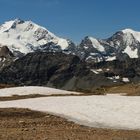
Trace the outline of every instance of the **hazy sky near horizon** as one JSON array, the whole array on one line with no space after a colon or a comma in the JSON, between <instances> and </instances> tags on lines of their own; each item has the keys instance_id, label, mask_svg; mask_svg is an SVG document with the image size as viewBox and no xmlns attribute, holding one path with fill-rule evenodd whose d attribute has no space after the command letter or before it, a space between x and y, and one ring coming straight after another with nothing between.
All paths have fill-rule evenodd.
<instances>
[{"instance_id":1,"label":"hazy sky near horizon","mask_svg":"<svg viewBox=\"0 0 140 140\"><path fill-rule=\"evenodd\" d=\"M12 20L16 18L20 18L24 20L31 20L36 23L45 27L50 31L61 37L72 39L73 41L78 42L86 36L91 36L99 38L106 38L110 36L115 32L122 29L127 28L131 28L135 30L140 31L140 0L0 0L0 24L8 20Z\"/></svg>"}]
</instances>

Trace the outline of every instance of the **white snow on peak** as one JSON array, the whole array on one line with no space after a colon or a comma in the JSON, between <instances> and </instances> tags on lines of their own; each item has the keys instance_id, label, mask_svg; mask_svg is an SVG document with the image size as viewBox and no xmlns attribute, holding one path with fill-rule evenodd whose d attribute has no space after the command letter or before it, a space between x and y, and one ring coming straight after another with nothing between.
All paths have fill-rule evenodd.
<instances>
[{"instance_id":1,"label":"white snow on peak","mask_svg":"<svg viewBox=\"0 0 140 140\"><path fill-rule=\"evenodd\" d=\"M60 38L56 36L45 28L34 23L35 22L29 21L24 21L17 19L14 20L6 22L0 26L0 44L3 45L7 45L12 52L15 51L20 51L21 53L28 54L26 53L32 52L37 49L41 46L46 44L52 42L56 45L61 45L59 46L63 49L62 50L68 47L68 42L66 39Z\"/></svg>"},{"instance_id":2,"label":"white snow on peak","mask_svg":"<svg viewBox=\"0 0 140 140\"><path fill-rule=\"evenodd\" d=\"M125 34L132 34L135 39L140 42L140 32L132 30L133 29L125 29L121 31Z\"/></svg>"},{"instance_id":3,"label":"white snow on peak","mask_svg":"<svg viewBox=\"0 0 140 140\"><path fill-rule=\"evenodd\" d=\"M68 46L69 45L67 40L62 38L59 38L58 43L59 46L61 46L62 50L66 49Z\"/></svg>"},{"instance_id":4,"label":"white snow on peak","mask_svg":"<svg viewBox=\"0 0 140 140\"><path fill-rule=\"evenodd\" d=\"M135 31L129 28L127 28L121 31L124 33L131 33L135 32Z\"/></svg>"},{"instance_id":5,"label":"white snow on peak","mask_svg":"<svg viewBox=\"0 0 140 140\"><path fill-rule=\"evenodd\" d=\"M92 37L88 37L92 43L93 47L97 49L98 51L103 52L105 51L105 49L100 43L98 40Z\"/></svg>"},{"instance_id":6,"label":"white snow on peak","mask_svg":"<svg viewBox=\"0 0 140 140\"><path fill-rule=\"evenodd\" d=\"M0 26L0 33L3 32L4 32L10 29L14 23L14 21L8 21L10 22L5 22L4 24Z\"/></svg>"}]
</instances>

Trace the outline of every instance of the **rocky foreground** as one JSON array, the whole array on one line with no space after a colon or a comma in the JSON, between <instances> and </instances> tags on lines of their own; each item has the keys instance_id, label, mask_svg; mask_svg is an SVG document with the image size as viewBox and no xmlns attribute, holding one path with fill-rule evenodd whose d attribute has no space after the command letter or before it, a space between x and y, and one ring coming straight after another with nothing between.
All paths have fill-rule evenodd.
<instances>
[{"instance_id":1,"label":"rocky foreground","mask_svg":"<svg viewBox=\"0 0 140 140\"><path fill-rule=\"evenodd\" d=\"M5 109L0 109L0 139L3 140L16 140L14 139L23 140L139 140L140 138L140 131L136 131L121 130L101 129L87 127L76 124L72 122L70 122L65 119L52 115L26 109L17 109L13 108L9 109L3 108Z\"/></svg>"}]
</instances>

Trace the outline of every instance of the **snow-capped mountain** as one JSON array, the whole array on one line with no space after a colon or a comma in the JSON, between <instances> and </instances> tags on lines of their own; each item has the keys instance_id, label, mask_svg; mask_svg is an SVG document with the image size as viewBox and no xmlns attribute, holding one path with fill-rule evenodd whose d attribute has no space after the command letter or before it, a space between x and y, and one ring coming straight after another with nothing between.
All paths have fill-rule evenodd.
<instances>
[{"instance_id":1,"label":"snow-capped mountain","mask_svg":"<svg viewBox=\"0 0 140 140\"><path fill-rule=\"evenodd\" d=\"M114 34L114 35L107 39L98 39L91 37L85 37L82 41L80 45L78 47L78 56L88 61L100 62L103 61L111 61L117 59L126 59L127 57L132 58L139 58L140 56L140 32L135 31L130 29L124 29L126 30L119 31Z\"/></svg>"},{"instance_id":2,"label":"snow-capped mountain","mask_svg":"<svg viewBox=\"0 0 140 140\"><path fill-rule=\"evenodd\" d=\"M107 42L117 50L117 53L127 54L130 58L138 58L140 55L139 53L140 49L140 32L135 31L130 29L126 29L121 31L120 31L114 34L111 38L107 39Z\"/></svg>"},{"instance_id":3,"label":"snow-capped mountain","mask_svg":"<svg viewBox=\"0 0 140 140\"><path fill-rule=\"evenodd\" d=\"M119 59L123 60L129 57L130 58L139 58L140 56L140 32L139 32L129 29L122 30L117 32L109 38L105 39L97 39L93 37L85 37L80 44L76 46L72 41L58 37L49 31L45 28L36 24L31 21L25 21L18 19L17 19L10 21L6 22L0 26L0 48L3 46L7 46L8 48L14 56L19 57L23 55L27 54L31 52L41 51L46 52L63 52L67 54L73 54L79 56L80 58L89 62L92 62L110 61L117 59Z\"/></svg>"},{"instance_id":4,"label":"snow-capped mountain","mask_svg":"<svg viewBox=\"0 0 140 140\"><path fill-rule=\"evenodd\" d=\"M66 49L71 43L71 42L65 39L58 37L49 31L47 29L36 24L31 21L25 21L18 19L17 19L10 21L6 22L0 26L0 42L1 46L7 46L14 55L18 55L20 53L25 54L39 50L43 51L47 50L56 51L61 51Z\"/></svg>"},{"instance_id":5,"label":"snow-capped mountain","mask_svg":"<svg viewBox=\"0 0 140 140\"><path fill-rule=\"evenodd\" d=\"M81 43L78 47L78 56L79 56L87 61L91 61L98 62L111 59L111 57L113 61L113 59L115 50L114 47L113 48L110 44L103 40L94 38L92 37L88 37L88 36L84 38Z\"/></svg>"}]
</instances>

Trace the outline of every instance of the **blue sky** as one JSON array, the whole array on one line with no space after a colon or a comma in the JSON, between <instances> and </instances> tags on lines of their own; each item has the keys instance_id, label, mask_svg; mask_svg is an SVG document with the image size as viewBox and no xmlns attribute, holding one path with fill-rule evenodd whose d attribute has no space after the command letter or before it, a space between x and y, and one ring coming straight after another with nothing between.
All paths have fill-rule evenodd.
<instances>
[{"instance_id":1,"label":"blue sky","mask_svg":"<svg viewBox=\"0 0 140 140\"><path fill-rule=\"evenodd\" d=\"M20 18L24 20L31 20L45 27L49 30L57 35L62 37L71 39L78 42L87 35L92 36L99 38L107 38L115 32L122 29L127 28L131 28L140 31L140 0L0 0L0 23L9 20L16 18Z\"/></svg>"}]
</instances>

